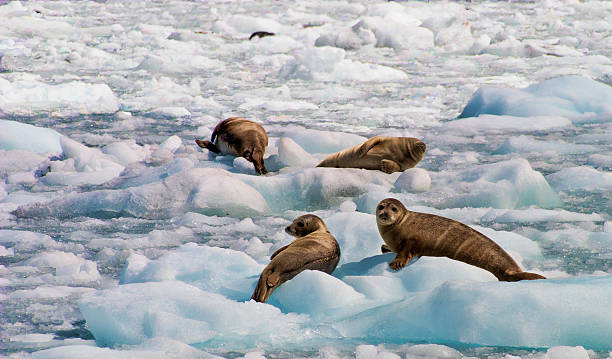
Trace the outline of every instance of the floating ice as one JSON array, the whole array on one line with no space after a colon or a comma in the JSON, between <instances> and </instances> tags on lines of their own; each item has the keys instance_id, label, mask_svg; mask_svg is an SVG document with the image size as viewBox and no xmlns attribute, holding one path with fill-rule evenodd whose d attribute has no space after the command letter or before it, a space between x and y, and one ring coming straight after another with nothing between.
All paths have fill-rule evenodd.
<instances>
[{"instance_id":1,"label":"floating ice","mask_svg":"<svg viewBox=\"0 0 612 359\"><path fill-rule=\"evenodd\" d=\"M586 166L576 167L564 168L557 172L547 176L547 179L554 188L561 191L582 189L587 190L607 190L612 189L612 173L599 171L593 168Z\"/></svg>"},{"instance_id":2,"label":"floating ice","mask_svg":"<svg viewBox=\"0 0 612 359\"><path fill-rule=\"evenodd\" d=\"M542 131L567 127L571 127L571 121L565 117L557 116L545 116L519 117L503 115L487 115L483 114L475 117L462 118L448 122L443 125L443 129L447 131L476 132L487 131L485 132L496 131L505 132L510 129L517 132L530 131Z\"/></svg>"},{"instance_id":3,"label":"floating ice","mask_svg":"<svg viewBox=\"0 0 612 359\"><path fill-rule=\"evenodd\" d=\"M242 252L232 250L206 246L197 246L193 242L182 246L176 251L170 253L154 261L149 261L141 256L133 255L128 259L128 263L122 274L121 284L142 282L179 280L188 283L206 291L218 293L230 298L241 300L246 300L250 299L255 282L264 267Z\"/></svg>"},{"instance_id":4,"label":"floating ice","mask_svg":"<svg viewBox=\"0 0 612 359\"><path fill-rule=\"evenodd\" d=\"M79 143L64 136L59 139L65 159L52 161L50 163L51 171L41 178L42 182L48 185L69 185L100 184L104 183L118 176L123 171L124 166L116 162L114 157L102 153L99 149L89 148Z\"/></svg>"},{"instance_id":5,"label":"floating ice","mask_svg":"<svg viewBox=\"0 0 612 359\"><path fill-rule=\"evenodd\" d=\"M278 153L279 159L281 163L287 166L310 167L316 165L317 160L307 152L302 149L296 142L289 137L281 137L279 143L278 149Z\"/></svg>"},{"instance_id":6,"label":"floating ice","mask_svg":"<svg viewBox=\"0 0 612 359\"><path fill-rule=\"evenodd\" d=\"M149 154L149 145L142 146L138 145L134 140L128 140L126 141L115 142L105 146L102 150L105 153L113 156L118 163L124 166L137 162L144 161Z\"/></svg>"},{"instance_id":7,"label":"floating ice","mask_svg":"<svg viewBox=\"0 0 612 359\"><path fill-rule=\"evenodd\" d=\"M612 87L603 83L577 76L565 76L538 83L521 90L506 88L483 87L474 94L458 118L474 117L483 114L516 116L521 117L546 116L566 116L575 117L589 113L599 114L612 112Z\"/></svg>"},{"instance_id":8,"label":"floating ice","mask_svg":"<svg viewBox=\"0 0 612 359\"><path fill-rule=\"evenodd\" d=\"M364 63L345 58L345 53L343 49L325 46L326 47L308 48L297 50L294 55L294 60L288 63L281 68L279 76L289 78L299 78L308 80L312 79L316 81L363 81L380 82L399 81L406 80L409 76L404 72L394 68L376 64L368 63Z\"/></svg>"},{"instance_id":9,"label":"floating ice","mask_svg":"<svg viewBox=\"0 0 612 359\"><path fill-rule=\"evenodd\" d=\"M281 313L279 309L272 306L252 301L240 303L228 299L218 294L203 291L193 286L180 282L167 281L129 284L122 285L84 297L79 303L80 309L99 345L131 344L139 344L150 338L164 337L190 344L207 342L222 344L240 340L242 345L249 346L263 340L287 343L299 341L302 335L296 335L300 326L308 319L304 316Z\"/></svg>"},{"instance_id":10,"label":"floating ice","mask_svg":"<svg viewBox=\"0 0 612 359\"><path fill-rule=\"evenodd\" d=\"M545 208L549 208L561 205L560 200L541 173L534 171L527 160L520 158L497 163L482 165L456 173L451 177L455 180L459 179L463 190L453 198L449 198L446 203L448 207L461 207L465 206L472 207L515 208L523 206L536 205ZM452 180L448 177L447 181Z\"/></svg>"},{"instance_id":11,"label":"floating ice","mask_svg":"<svg viewBox=\"0 0 612 359\"><path fill-rule=\"evenodd\" d=\"M43 274L35 278L30 277L29 280L34 281L39 280L45 283L65 285L69 284L74 285L84 285L99 281L101 278L100 273L98 272L96 263L82 258L70 253L55 251L50 251L34 256L24 263L32 266L46 268L54 268L54 273Z\"/></svg>"},{"instance_id":12,"label":"floating ice","mask_svg":"<svg viewBox=\"0 0 612 359\"><path fill-rule=\"evenodd\" d=\"M77 216L93 216L124 215L145 218L168 218L182 211L194 211L212 215L249 216L266 212L268 208L266 201L258 191L224 170L212 168L193 168L174 174L160 181L120 190L100 190L82 193L73 193L48 203L38 203L22 206L15 211L18 216L31 217L57 216L63 218L69 218Z\"/></svg>"},{"instance_id":13,"label":"floating ice","mask_svg":"<svg viewBox=\"0 0 612 359\"><path fill-rule=\"evenodd\" d=\"M97 347L89 344L72 344L39 351L32 353L32 359L94 359L98 358L113 359L217 359L221 358L201 351L193 347L178 341L165 338L158 338L147 341L141 345L132 348L114 349Z\"/></svg>"},{"instance_id":14,"label":"floating ice","mask_svg":"<svg viewBox=\"0 0 612 359\"><path fill-rule=\"evenodd\" d=\"M425 192L429 190L431 185L431 179L428 172L426 170L419 168L412 168L406 170L399 176L394 184L395 188L403 191L412 192Z\"/></svg>"},{"instance_id":15,"label":"floating ice","mask_svg":"<svg viewBox=\"0 0 612 359\"><path fill-rule=\"evenodd\" d=\"M612 282L612 276L608 275L603 277L576 278L561 280L526 281L513 283L493 282L482 283L466 282L448 282L431 291L416 294L413 298L373 309L360 315L337 322L334 326L344 337L378 339L401 342L418 340L475 343L483 345L505 345L539 347L546 347L558 345L583 345L593 348L608 348L612 318L600 314L612 304L612 295L609 289ZM580 303L579 307L568 307L569 303ZM552 325L557 329L553 333L548 330Z\"/></svg>"},{"instance_id":16,"label":"floating ice","mask_svg":"<svg viewBox=\"0 0 612 359\"><path fill-rule=\"evenodd\" d=\"M358 210L368 213L373 213L379 201L387 197L393 197L402 201L408 206L415 204L446 208L477 207L487 207L513 209L534 205L545 208L553 208L561 205L561 201L542 174L532 168L528 161L522 158L516 158L510 160L481 165L474 165L470 168L456 171L446 171L438 173L432 180L432 186L429 191L419 195L403 192L396 192L392 193L381 187L373 188L358 199Z\"/></svg>"},{"instance_id":17,"label":"floating ice","mask_svg":"<svg viewBox=\"0 0 612 359\"><path fill-rule=\"evenodd\" d=\"M40 114L46 114L54 116L73 116L89 114L115 113L119 108L119 101L107 84L93 84L77 81L68 82L55 85L41 82L36 78L30 76L30 78L12 81L0 77L0 113L18 116L32 116Z\"/></svg>"},{"instance_id":18,"label":"floating ice","mask_svg":"<svg viewBox=\"0 0 612 359\"><path fill-rule=\"evenodd\" d=\"M38 153L61 153L62 149L60 143L61 134L51 129L31 125L14 121L4 120L0 120L0 150L11 150L18 149L30 151Z\"/></svg>"},{"instance_id":19,"label":"floating ice","mask_svg":"<svg viewBox=\"0 0 612 359\"><path fill-rule=\"evenodd\" d=\"M358 169L336 168L306 168L302 169L288 168L290 170L274 176L253 176L241 174L235 174L237 178L256 189L263 197L273 211L284 211L289 209L306 210L314 208L326 208L339 205L347 198L357 196L367 192L372 188L382 187L387 189L391 187L393 178L383 172Z\"/></svg>"},{"instance_id":20,"label":"floating ice","mask_svg":"<svg viewBox=\"0 0 612 359\"><path fill-rule=\"evenodd\" d=\"M539 141L524 135L509 138L493 153L500 154L504 154L517 152L520 153L525 153L534 152L556 154L564 154L596 152L597 148L593 146L568 143L563 141Z\"/></svg>"},{"instance_id":21,"label":"floating ice","mask_svg":"<svg viewBox=\"0 0 612 359\"><path fill-rule=\"evenodd\" d=\"M282 136L291 138L294 141L305 150L310 153L330 153L337 152L342 150L359 144L364 142L368 139L358 135L340 132L315 130L292 126L283 127L283 132Z\"/></svg>"}]
</instances>

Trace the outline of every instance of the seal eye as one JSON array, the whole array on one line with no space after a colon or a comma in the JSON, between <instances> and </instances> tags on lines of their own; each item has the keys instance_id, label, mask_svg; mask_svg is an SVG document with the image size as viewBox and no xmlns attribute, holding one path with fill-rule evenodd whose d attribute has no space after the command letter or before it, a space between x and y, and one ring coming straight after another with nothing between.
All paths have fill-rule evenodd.
<instances>
[{"instance_id":1,"label":"seal eye","mask_svg":"<svg viewBox=\"0 0 612 359\"><path fill-rule=\"evenodd\" d=\"M395 207L393 207L391 208L393 212L397 212L399 210Z\"/></svg>"},{"instance_id":2,"label":"seal eye","mask_svg":"<svg viewBox=\"0 0 612 359\"><path fill-rule=\"evenodd\" d=\"M377 209L379 210L383 210L384 208L384 206L383 205L379 205Z\"/></svg>"},{"instance_id":3,"label":"seal eye","mask_svg":"<svg viewBox=\"0 0 612 359\"><path fill-rule=\"evenodd\" d=\"M299 227L304 227L304 223L302 222L298 222L297 225Z\"/></svg>"}]
</instances>

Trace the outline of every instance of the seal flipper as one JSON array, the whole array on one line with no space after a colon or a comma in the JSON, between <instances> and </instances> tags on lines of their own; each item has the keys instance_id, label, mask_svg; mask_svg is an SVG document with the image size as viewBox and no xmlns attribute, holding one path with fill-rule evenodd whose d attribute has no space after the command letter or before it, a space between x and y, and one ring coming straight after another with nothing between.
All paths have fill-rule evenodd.
<instances>
[{"instance_id":1,"label":"seal flipper","mask_svg":"<svg viewBox=\"0 0 612 359\"><path fill-rule=\"evenodd\" d=\"M381 165L380 169L381 171L389 174L400 171L401 169L400 165L392 160L384 159L382 160L381 161Z\"/></svg>"},{"instance_id":2,"label":"seal flipper","mask_svg":"<svg viewBox=\"0 0 612 359\"><path fill-rule=\"evenodd\" d=\"M262 273L259 279L256 287L251 298L258 302L266 302L269 297L274 290L280 283L280 274L270 267L266 267Z\"/></svg>"},{"instance_id":3,"label":"seal flipper","mask_svg":"<svg viewBox=\"0 0 612 359\"><path fill-rule=\"evenodd\" d=\"M216 153L220 153L221 152L217 146L210 141L204 140L204 141L196 139L195 141L200 147L205 148L212 152Z\"/></svg>"},{"instance_id":4,"label":"seal flipper","mask_svg":"<svg viewBox=\"0 0 612 359\"><path fill-rule=\"evenodd\" d=\"M371 138L362 144L358 150L358 153L360 157L362 157L366 155L372 148L381 142L382 138L380 136L376 136L372 138Z\"/></svg>"},{"instance_id":5,"label":"seal flipper","mask_svg":"<svg viewBox=\"0 0 612 359\"><path fill-rule=\"evenodd\" d=\"M525 272L507 272L503 279L500 278L500 280L512 282L514 281L527 280L532 280L545 279L547 278L543 276L535 273Z\"/></svg>"}]
</instances>

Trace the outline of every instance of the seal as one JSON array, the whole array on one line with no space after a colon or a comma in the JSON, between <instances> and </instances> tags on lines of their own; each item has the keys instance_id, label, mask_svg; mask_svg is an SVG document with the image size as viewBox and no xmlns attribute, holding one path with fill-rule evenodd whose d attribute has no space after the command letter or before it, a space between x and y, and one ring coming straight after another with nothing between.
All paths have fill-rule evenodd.
<instances>
[{"instance_id":1,"label":"seal","mask_svg":"<svg viewBox=\"0 0 612 359\"><path fill-rule=\"evenodd\" d=\"M316 166L319 167L364 168L362 169L380 170L386 173L391 173L405 170L413 167L421 161L424 156L426 149L426 145L420 139L409 137L393 137L375 136L361 144L341 151L333 154L329 156Z\"/></svg>"},{"instance_id":2,"label":"seal","mask_svg":"<svg viewBox=\"0 0 612 359\"><path fill-rule=\"evenodd\" d=\"M266 302L273 291L283 283L291 279L304 270L319 270L331 274L337 266L340 256L340 247L336 240L331 234L322 219L315 215L307 214L296 218L285 230L289 234L297 238L293 242L276 250L270 257L271 261L262 272L252 296L256 302Z\"/></svg>"},{"instance_id":3,"label":"seal","mask_svg":"<svg viewBox=\"0 0 612 359\"><path fill-rule=\"evenodd\" d=\"M251 40L256 37L259 38L261 38L269 36L274 36L275 34L275 33L264 31L257 31L255 32L254 32L250 35L249 40Z\"/></svg>"},{"instance_id":4,"label":"seal","mask_svg":"<svg viewBox=\"0 0 612 359\"><path fill-rule=\"evenodd\" d=\"M381 236L385 243L381 248L382 252L392 252L397 253L396 258L389 263L389 267L394 270L398 270L406 266L413 257L427 256L446 257L479 267L492 273L501 281L511 281L544 279L546 278L536 273L523 272L510 255L491 239L464 224L451 219L431 214L409 211L398 199L388 198L381 201L377 207L376 212L377 225Z\"/></svg>"},{"instance_id":5,"label":"seal","mask_svg":"<svg viewBox=\"0 0 612 359\"><path fill-rule=\"evenodd\" d=\"M196 139L195 141L199 146L215 153L222 153L244 158L253 163L256 171L260 174L265 174L268 172L265 166L263 158L268 142L268 136L265 130L262 126L255 122L238 117L231 117L218 123L211 136L211 141L204 141Z\"/></svg>"}]
</instances>

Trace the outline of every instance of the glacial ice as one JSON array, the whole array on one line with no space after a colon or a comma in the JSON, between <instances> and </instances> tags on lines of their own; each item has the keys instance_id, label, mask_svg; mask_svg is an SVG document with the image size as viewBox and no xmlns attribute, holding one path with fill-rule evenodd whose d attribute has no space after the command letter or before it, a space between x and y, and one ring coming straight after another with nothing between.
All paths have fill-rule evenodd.
<instances>
[{"instance_id":1,"label":"glacial ice","mask_svg":"<svg viewBox=\"0 0 612 359\"><path fill-rule=\"evenodd\" d=\"M520 117L551 116L577 117L589 113L599 114L612 112L612 88L606 84L578 76L566 76L553 79L532 85L524 89L517 89L486 87L479 89L472 97L458 118L476 117L483 114L515 116Z\"/></svg>"},{"instance_id":2,"label":"glacial ice","mask_svg":"<svg viewBox=\"0 0 612 359\"><path fill-rule=\"evenodd\" d=\"M68 82L59 84L49 84L39 81L36 77L24 76L24 78L12 80L0 77L0 113L7 115L32 116L43 114L54 116L73 116L89 114L115 113L119 108L119 100L107 84L94 84L77 81Z\"/></svg>"},{"instance_id":3,"label":"glacial ice","mask_svg":"<svg viewBox=\"0 0 612 359\"><path fill-rule=\"evenodd\" d=\"M37 153L54 153L58 154L62 152L60 141L61 134L54 130L14 121L0 119L0 150L14 150L16 149L25 150ZM35 137L36 141L31 140Z\"/></svg>"}]
</instances>

